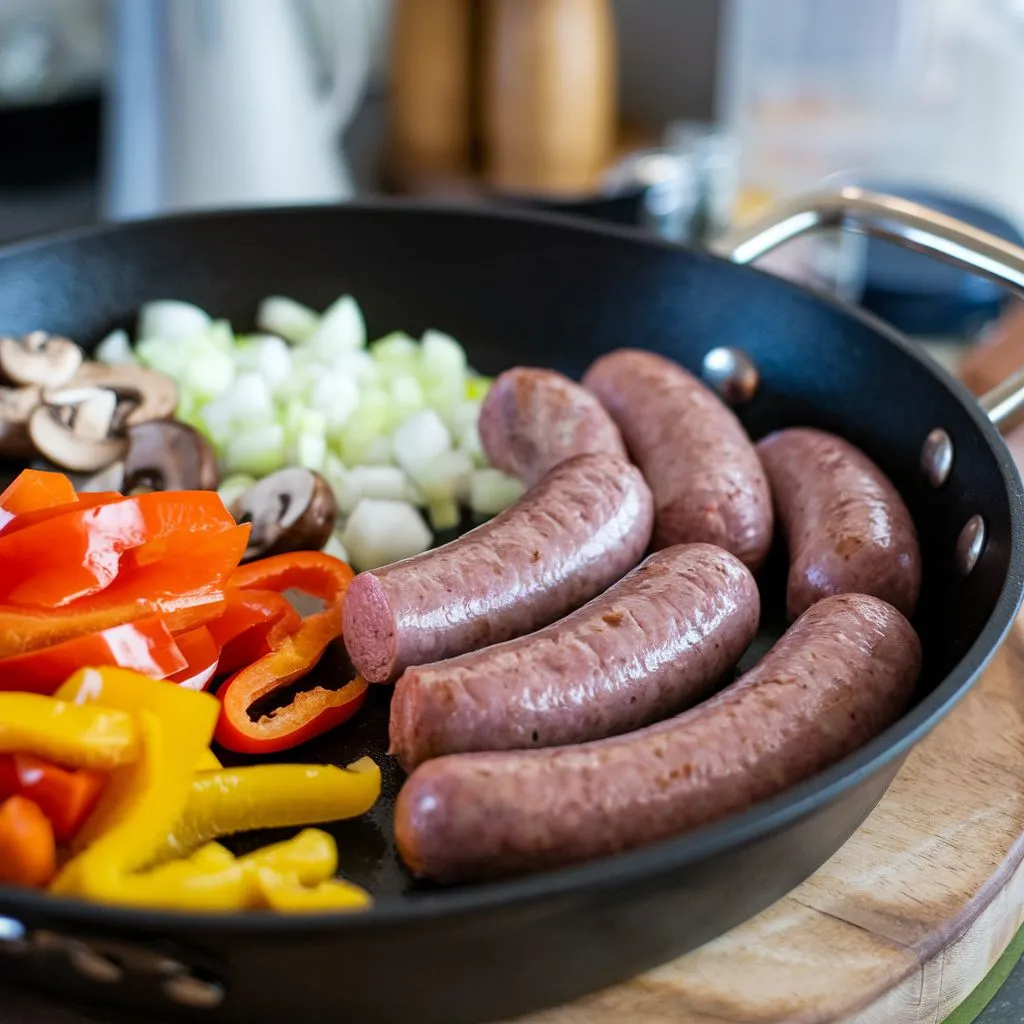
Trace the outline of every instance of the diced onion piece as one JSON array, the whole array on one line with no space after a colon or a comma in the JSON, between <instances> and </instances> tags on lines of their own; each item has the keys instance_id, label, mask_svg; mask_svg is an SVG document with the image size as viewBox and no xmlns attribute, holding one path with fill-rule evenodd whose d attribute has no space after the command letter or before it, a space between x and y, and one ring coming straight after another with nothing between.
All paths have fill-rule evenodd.
<instances>
[{"instance_id":1,"label":"diced onion piece","mask_svg":"<svg viewBox=\"0 0 1024 1024\"><path fill-rule=\"evenodd\" d=\"M338 560L348 564L350 560L348 553L342 541L337 533L332 533L323 548L323 553L338 559Z\"/></svg>"},{"instance_id":2,"label":"diced onion piece","mask_svg":"<svg viewBox=\"0 0 1024 1024\"><path fill-rule=\"evenodd\" d=\"M482 402L486 396L493 382L493 378L476 375L472 375L467 378L465 385L465 396L467 400Z\"/></svg>"},{"instance_id":3,"label":"diced onion piece","mask_svg":"<svg viewBox=\"0 0 1024 1024\"><path fill-rule=\"evenodd\" d=\"M455 339L442 332L431 329L424 332L421 343L421 360L422 372L425 379L462 379L465 375L467 363L465 351Z\"/></svg>"},{"instance_id":4,"label":"diced onion piece","mask_svg":"<svg viewBox=\"0 0 1024 1024\"><path fill-rule=\"evenodd\" d=\"M351 557L353 567L359 571L376 568L421 553L429 548L432 542L431 532L417 509L407 502L386 500L362 499L348 520L341 540Z\"/></svg>"},{"instance_id":5,"label":"diced onion piece","mask_svg":"<svg viewBox=\"0 0 1024 1024\"><path fill-rule=\"evenodd\" d=\"M402 422L420 411L424 408L425 400L423 389L418 379L413 374L399 374L391 379L389 390L389 394L392 405L394 417L397 422Z\"/></svg>"},{"instance_id":6,"label":"diced onion piece","mask_svg":"<svg viewBox=\"0 0 1024 1024\"><path fill-rule=\"evenodd\" d=\"M291 351L284 340L276 335L265 334L252 336L240 342L235 348L235 366L238 371L252 371L258 373L266 380L272 391L277 391L290 377L293 371L293 363Z\"/></svg>"},{"instance_id":7,"label":"diced onion piece","mask_svg":"<svg viewBox=\"0 0 1024 1024\"><path fill-rule=\"evenodd\" d=\"M192 304L176 300L159 300L143 304L139 311L136 336L138 340L158 338L166 342L186 339L201 334L212 325L211 317L203 310Z\"/></svg>"},{"instance_id":8,"label":"diced onion piece","mask_svg":"<svg viewBox=\"0 0 1024 1024\"><path fill-rule=\"evenodd\" d=\"M494 515L513 503L523 494L525 489L522 481L492 468L483 468L473 472L470 479L469 490L469 505L473 512L484 515Z\"/></svg>"},{"instance_id":9,"label":"diced onion piece","mask_svg":"<svg viewBox=\"0 0 1024 1024\"><path fill-rule=\"evenodd\" d=\"M323 314L316 329L306 343L312 351L329 360L342 351L364 348L366 344L366 334L365 325L361 311L354 298L348 295L344 295L334 302Z\"/></svg>"},{"instance_id":10,"label":"diced onion piece","mask_svg":"<svg viewBox=\"0 0 1024 1024\"><path fill-rule=\"evenodd\" d=\"M385 394L378 389L368 388L363 390L356 409L336 436L338 451L343 461L348 465L357 465L363 462L367 452L380 436L386 433L390 424L390 404Z\"/></svg>"},{"instance_id":11,"label":"diced onion piece","mask_svg":"<svg viewBox=\"0 0 1024 1024\"><path fill-rule=\"evenodd\" d=\"M384 434L380 434L364 450L361 461L363 465L372 466L385 466L393 464L393 456L391 438Z\"/></svg>"},{"instance_id":12,"label":"diced onion piece","mask_svg":"<svg viewBox=\"0 0 1024 1024\"><path fill-rule=\"evenodd\" d=\"M139 341L135 347L136 360L142 365L161 372L178 380L187 372L190 355L189 347L184 344L168 343L161 338L150 337Z\"/></svg>"},{"instance_id":13,"label":"diced onion piece","mask_svg":"<svg viewBox=\"0 0 1024 1024\"><path fill-rule=\"evenodd\" d=\"M428 507L435 502L448 499L457 500L468 497L469 481L474 468L471 458L467 453L457 450L448 450L439 454L416 468L410 475L418 487Z\"/></svg>"},{"instance_id":14,"label":"diced onion piece","mask_svg":"<svg viewBox=\"0 0 1024 1024\"><path fill-rule=\"evenodd\" d=\"M292 449L294 462L302 467L319 472L323 469L328 451L326 435L326 417L315 409L301 409L294 425Z\"/></svg>"},{"instance_id":15,"label":"diced onion piece","mask_svg":"<svg viewBox=\"0 0 1024 1024\"><path fill-rule=\"evenodd\" d=\"M310 405L325 416L328 430L335 432L342 428L356 411L360 400L358 385L353 378L336 372L330 372L323 376L314 384L310 398Z\"/></svg>"},{"instance_id":16,"label":"diced onion piece","mask_svg":"<svg viewBox=\"0 0 1024 1024\"><path fill-rule=\"evenodd\" d=\"M483 450L477 422L473 422L466 427L459 439L459 449L468 454L477 468L485 468L489 462Z\"/></svg>"},{"instance_id":17,"label":"diced onion piece","mask_svg":"<svg viewBox=\"0 0 1024 1024\"><path fill-rule=\"evenodd\" d=\"M396 331L372 343L369 350L375 365L382 379L389 380L394 377L404 375L414 375L419 371L420 357L420 349L414 339L404 332Z\"/></svg>"},{"instance_id":18,"label":"diced onion piece","mask_svg":"<svg viewBox=\"0 0 1024 1024\"><path fill-rule=\"evenodd\" d=\"M223 479L217 491L226 507L230 508L248 489L256 483L255 477L245 474L234 474Z\"/></svg>"},{"instance_id":19,"label":"diced onion piece","mask_svg":"<svg viewBox=\"0 0 1024 1024\"><path fill-rule=\"evenodd\" d=\"M350 514L364 498L379 500L409 500L409 489L407 477L400 468L392 466L356 466L349 470L334 461L326 462L325 475L334 492L339 510L344 514Z\"/></svg>"},{"instance_id":20,"label":"diced onion piece","mask_svg":"<svg viewBox=\"0 0 1024 1024\"><path fill-rule=\"evenodd\" d=\"M182 390L200 399L218 396L229 389L235 379L235 366L231 355L215 347L202 346L192 355L178 377Z\"/></svg>"},{"instance_id":21,"label":"diced onion piece","mask_svg":"<svg viewBox=\"0 0 1024 1024\"><path fill-rule=\"evenodd\" d=\"M256 316L256 324L262 330L279 336L289 342L296 344L304 342L314 334L320 321L319 315L312 309L292 299L281 296L269 296L260 303Z\"/></svg>"},{"instance_id":22,"label":"diced onion piece","mask_svg":"<svg viewBox=\"0 0 1024 1024\"><path fill-rule=\"evenodd\" d=\"M258 477L269 474L285 465L287 454L286 436L283 426L274 422L267 422L234 431L224 446L224 460L227 470L234 473L247 473Z\"/></svg>"},{"instance_id":23,"label":"diced onion piece","mask_svg":"<svg viewBox=\"0 0 1024 1024\"><path fill-rule=\"evenodd\" d=\"M378 378L379 374L373 359L368 352L363 349L355 349L338 352L333 357L329 368L335 372L350 377L360 383L374 383Z\"/></svg>"},{"instance_id":24,"label":"diced onion piece","mask_svg":"<svg viewBox=\"0 0 1024 1024\"><path fill-rule=\"evenodd\" d=\"M450 530L455 528L461 523L461 515L458 503L453 497L447 497L428 502L427 507L429 521L431 526L435 531Z\"/></svg>"},{"instance_id":25,"label":"diced onion piece","mask_svg":"<svg viewBox=\"0 0 1024 1024\"><path fill-rule=\"evenodd\" d=\"M430 408L406 420L394 434L392 444L395 460L408 473L415 478L416 470L452 447L452 440L448 429L435 411Z\"/></svg>"},{"instance_id":26,"label":"diced onion piece","mask_svg":"<svg viewBox=\"0 0 1024 1024\"><path fill-rule=\"evenodd\" d=\"M97 361L109 366L126 365L134 363L135 359L127 332L122 329L116 329L99 342L94 351L94 355Z\"/></svg>"},{"instance_id":27,"label":"diced onion piece","mask_svg":"<svg viewBox=\"0 0 1024 1024\"><path fill-rule=\"evenodd\" d=\"M274 411L273 402L269 386L261 375L249 372L241 374L237 377L231 390L223 396L234 420L251 424L263 421L272 420Z\"/></svg>"},{"instance_id":28,"label":"diced onion piece","mask_svg":"<svg viewBox=\"0 0 1024 1024\"><path fill-rule=\"evenodd\" d=\"M235 422L234 414L227 395L223 395L201 406L198 411L198 418L202 426L202 430L216 446L220 447L226 444L234 432Z\"/></svg>"}]
</instances>

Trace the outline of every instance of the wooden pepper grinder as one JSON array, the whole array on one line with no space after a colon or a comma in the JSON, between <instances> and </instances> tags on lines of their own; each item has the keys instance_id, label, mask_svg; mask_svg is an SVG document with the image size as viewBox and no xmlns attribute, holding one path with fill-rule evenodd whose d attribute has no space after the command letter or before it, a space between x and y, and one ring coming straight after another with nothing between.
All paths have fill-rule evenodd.
<instances>
[{"instance_id":1,"label":"wooden pepper grinder","mask_svg":"<svg viewBox=\"0 0 1024 1024\"><path fill-rule=\"evenodd\" d=\"M613 153L616 125L617 89L615 32L609 0L483 0L482 16L481 125L486 180L493 188L520 193L567 195L589 192L596 186Z\"/></svg>"},{"instance_id":2,"label":"wooden pepper grinder","mask_svg":"<svg viewBox=\"0 0 1024 1024\"><path fill-rule=\"evenodd\" d=\"M468 173L471 154L473 69L472 0L395 0L392 10L389 69L390 87L389 168L396 181L415 190L434 181L463 177Z\"/></svg>"}]
</instances>

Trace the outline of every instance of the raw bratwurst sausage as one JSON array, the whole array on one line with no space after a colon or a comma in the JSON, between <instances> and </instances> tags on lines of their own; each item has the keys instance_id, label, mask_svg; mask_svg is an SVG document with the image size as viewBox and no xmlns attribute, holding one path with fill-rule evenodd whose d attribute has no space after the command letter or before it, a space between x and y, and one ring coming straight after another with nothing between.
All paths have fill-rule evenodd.
<instances>
[{"instance_id":1,"label":"raw bratwurst sausage","mask_svg":"<svg viewBox=\"0 0 1024 1024\"><path fill-rule=\"evenodd\" d=\"M391 703L390 731L391 751L407 771L431 757L467 751L544 747L589 741L629 731L683 710L705 696L735 664L756 635L761 604L754 577L738 559L719 548L698 544L674 546L651 556L619 582L569 616L537 632L449 660L407 669L398 681Z\"/></svg>"},{"instance_id":2,"label":"raw bratwurst sausage","mask_svg":"<svg viewBox=\"0 0 1024 1024\"><path fill-rule=\"evenodd\" d=\"M653 519L652 496L639 471L624 459L608 454L587 454L562 462L518 501L495 518L446 545L392 565L357 575L347 591L343 612L344 641L357 671L370 682L391 682L409 666L436 661L530 632L572 611L618 580L640 560L649 542Z\"/></svg>"},{"instance_id":3,"label":"raw bratwurst sausage","mask_svg":"<svg viewBox=\"0 0 1024 1024\"><path fill-rule=\"evenodd\" d=\"M873 597L845 594L818 602L789 629L757 666L711 699L675 718L625 736L547 750L458 754L432 760L417 769L400 792L396 808L396 837L402 858L415 873L448 882L523 873L588 860L642 845L705 824L777 794L849 754L895 721L909 703L920 668L922 650L913 628L895 608Z\"/></svg>"},{"instance_id":4,"label":"raw bratwurst sausage","mask_svg":"<svg viewBox=\"0 0 1024 1024\"><path fill-rule=\"evenodd\" d=\"M530 487L557 464L574 455L602 451L626 457L626 450L620 432L598 400L590 393L562 374L550 370L521 367L501 373L493 383L481 408L478 425L482 447L491 465L522 479Z\"/></svg>"},{"instance_id":5,"label":"raw bratwurst sausage","mask_svg":"<svg viewBox=\"0 0 1024 1024\"><path fill-rule=\"evenodd\" d=\"M911 617L916 606L921 580L921 559L916 529L907 507L891 482L864 453L840 437L814 429L792 428L765 437L756 447L771 483L776 511L787 537L790 561L787 585L787 609L791 621L824 596L842 593L860 593L880 597Z\"/></svg>"},{"instance_id":6,"label":"raw bratwurst sausage","mask_svg":"<svg viewBox=\"0 0 1024 1024\"><path fill-rule=\"evenodd\" d=\"M622 349L599 358L584 375L583 386L595 393L620 429L630 453L651 486L655 502L654 546L659 548L678 543L707 542L727 549L755 571L764 560L772 541L773 518L769 486L753 445L738 419L711 390L677 364L652 352Z\"/></svg>"}]
</instances>

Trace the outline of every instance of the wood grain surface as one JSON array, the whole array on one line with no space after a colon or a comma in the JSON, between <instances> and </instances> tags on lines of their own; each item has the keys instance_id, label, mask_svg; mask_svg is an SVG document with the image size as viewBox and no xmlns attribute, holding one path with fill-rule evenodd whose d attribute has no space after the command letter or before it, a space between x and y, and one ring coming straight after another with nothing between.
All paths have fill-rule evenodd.
<instances>
[{"instance_id":1,"label":"wood grain surface","mask_svg":"<svg viewBox=\"0 0 1024 1024\"><path fill-rule=\"evenodd\" d=\"M523 1024L822 1024L938 1024L985 978L1024 921L1024 629L1020 622L982 679L954 712L912 753L883 800L850 841L808 881L760 915L703 948L632 981L568 1005L522 1018Z\"/></svg>"}]
</instances>

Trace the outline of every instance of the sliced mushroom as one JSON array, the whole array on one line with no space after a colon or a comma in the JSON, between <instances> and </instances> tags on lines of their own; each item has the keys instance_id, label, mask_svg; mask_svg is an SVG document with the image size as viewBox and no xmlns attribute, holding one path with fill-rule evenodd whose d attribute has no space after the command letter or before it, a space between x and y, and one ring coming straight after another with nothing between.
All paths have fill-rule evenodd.
<instances>
[{"instance_id":1,"label":"sliced mushroom","mask_svg":"<svg viewBox=\"0 0 1024 1024\"><path fill-rule=\"evenodd\" d=\"M29 434L37 452L66 469L86 472L98 470L123 457L127 448L127 438L118 435L114 423L118 396L110 390L97 387L74 387L63 390L44 393L44 402L33 411L29 420Z\"/></svg>"},{"instance_id":2,"label":"sliced mushroom","mask_svg":"<svg viewBox=\"0 0 1024 1024\"><path fill-rule=\"evenodd\" d=\"M185 490L215 490L219 482L216 454L211 446L200 433L184 423L172 420L155 420L131 427L128 432L128 450L124 462L123 493L136 493L141 490L158 491Z\"/></svg>"},{"instance_id":3,"label":"sliced mushroom","mask_svg":"<svg viewBox=\"0 0 1024 1024\"><path fill-rule=\"evenodd\" d=\"M17 388L0 386L0 458L28 457L34 453L34 446L29 435L28 424L31 414L41 403L41 391L36 385Z\"/></svg>"},{"instance_id":4,"label":"sliced mushroom","mask_svg":"<svg viewBox=\"0 0 1024 1024\"><path fill-rule=\"evenodd\" d=\"M290 551L322 549L333 531L336 515L335 499L328 484L320 475L308 469L294 467L281 470L267 476L248 489L230 509L237 522L252 522L252 528L248 546L243 557L244 561Z\"/></svg>"},{"instance_id":5,"label":"sliced mushroom","mask_svg":"<svg viewBox=\"0 0 1024 1024\"><path fill-rule=\"evenodd\" d=\"M83 362L83 353L79 346L67 338L50 334L40 329L18 337L0 337L0 376L15 384L52 388L62 386L73 378Z\"/></svg>"},{"instance_id":6,"label":"sliced mushroom","mask_svg":"<svg viewBox=\"0 0 1024 1024\"><path fill-rule=\"evenodd\" d=\"M114 421L115 429L134 426L148 421L165 419L173 415L177 405L178 395L174 380L159 372L134 365L109 366L89 361L81 366L70 383L70 387L83 387L100 388L113 392L117 398L117 410ZM49 393L44 391L44 400L49 401Z\"/></svg>"}]
</instances>

